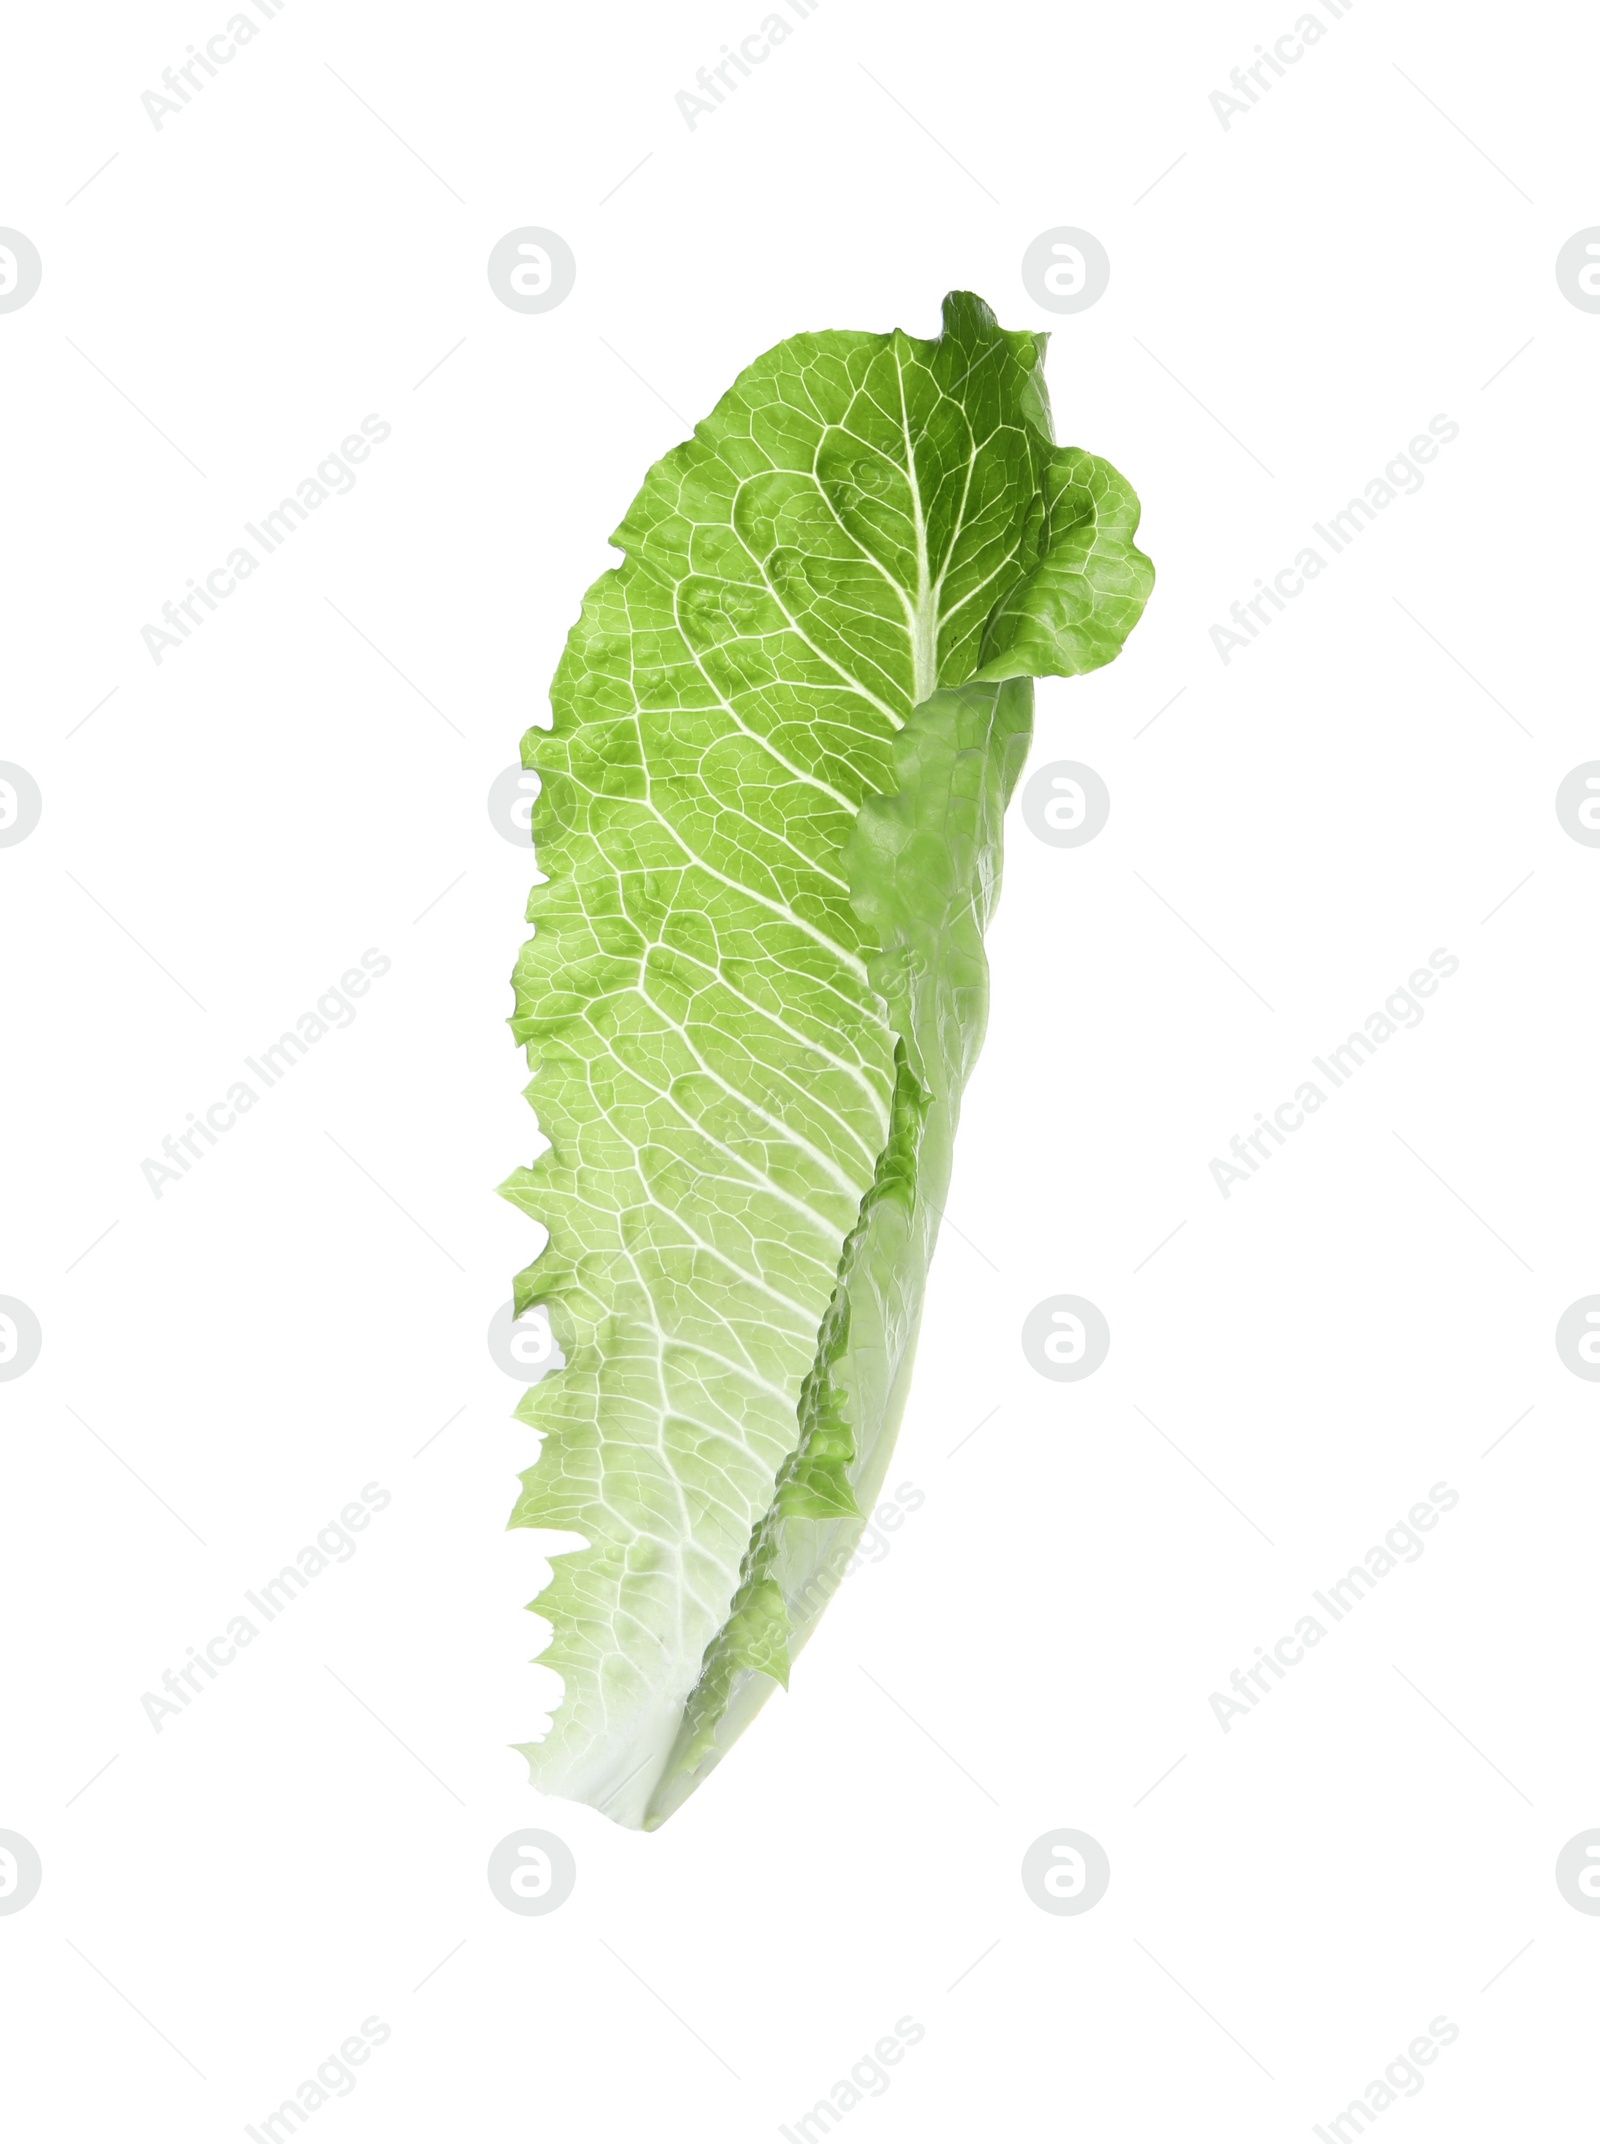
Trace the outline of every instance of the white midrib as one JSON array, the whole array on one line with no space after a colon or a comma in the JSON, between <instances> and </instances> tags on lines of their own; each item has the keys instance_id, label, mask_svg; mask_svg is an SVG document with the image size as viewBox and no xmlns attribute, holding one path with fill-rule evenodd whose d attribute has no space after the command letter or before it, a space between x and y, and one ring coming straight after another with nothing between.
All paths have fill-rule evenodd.
<instances>
[{"instance_id":1,"label":"white midrib","mask_svg":"<svg viewBox=\"0 0 1600 2144\"><path fill-rule=\"evenodd\" d=\"M920 705L934 691L937 681L937 597L929 582L926 531L913 475L918 579L912 619L912 705Z\"/></svg>"},{"instance_id":2,"label":"white midrib","mask_svg":"<svg viewBox=\"0 0 1600 2144\"><path fill-rule=\"evenodd\" d=\"M916 551L917 584L910 610L913 707L921 704L937 686L938 595L930 580L926 525L905 398L903 371L898 367L902 410L902 429L913 514Z\"/></svg>"}]
</instances>

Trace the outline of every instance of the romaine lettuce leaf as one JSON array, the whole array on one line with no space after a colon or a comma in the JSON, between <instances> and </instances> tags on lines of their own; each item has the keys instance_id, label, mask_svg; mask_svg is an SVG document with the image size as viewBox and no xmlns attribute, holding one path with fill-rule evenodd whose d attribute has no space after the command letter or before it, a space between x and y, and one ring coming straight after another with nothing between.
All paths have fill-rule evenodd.
<instances>
[{"instance_id":1,"label":"romaine lettuce leaf","mask_svg":"<svg viewBox=\"0 0 1600 2144\"><path fill-rule=\"evenodd\" d=\"M1002 332L981 300L950 295L938 340L832 331L795 337L755 361L690 439L655 466L614 539L625 560L590 589L553 684L554 728L529 730L522 757L542 778L532 826L540 864L512 1018L548 1151L501 1188L550 1232L547 1248L516 1280L516 1309L545 1304L566 1365L526 1393L517 1415L544 1436L509 1523L582 1534L532 1608L553 1626L543 1655L566 1685L546 1739L523 1746L536 1784L649 1829L703 1779L780 1681L841 1577L884 1477L910 1377L923 1286L947 1186L960 1095L982 1039L988 996L983 934L999 889L1002 815L1029 746L1033 677L1090 671L1117 655L1153 584L1131 487L1103 460L1053 444L1039 334Z\"/></svg>"}]
</instances>

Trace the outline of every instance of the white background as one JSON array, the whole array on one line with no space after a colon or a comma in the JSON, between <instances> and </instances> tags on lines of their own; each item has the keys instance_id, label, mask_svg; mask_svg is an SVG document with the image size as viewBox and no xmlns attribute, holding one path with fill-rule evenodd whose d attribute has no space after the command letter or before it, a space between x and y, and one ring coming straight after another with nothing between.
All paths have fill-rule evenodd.
<instances>
[{"instance_id":1,"label":"white background","mask_svg":"<svg viewBox=\"0 0 1600 2144\"><path fill-rule=\"evenodd\" d=\"M1593 1678L1596 1393L1556 1357L1556 1317L1597 1282L1595 852L1558 826L1557 781L1600 750L1592 664L1595 318L1564 301L1554 255L1600 213L1592 169L1596 26L1577 9L1496 10L1360 3L1226 131L1207 98L1294 21L1296 2L1084 11L998 0L973 13L829 0L693 132L673 101L764 4L556 11L289 4L187 108L153 129L139 101L227 12L192 3L12 14L0 212L44 257L40 294L1 322L7 758L38 780L43 821L0 859L10 1043L1 1288L38 1314L44 1351L0 1396L5 1687L0 1822L39 1848L44 1887L0 1932L4 2089L18 2134L223 2139L261 2121L372 2014L393 2034L308 2128L316 2138L770 2138L909 2014L926 2036L840 2126L852 2141L967 2135L1290 2138L1332 2118L1440 2014L1460 2035L1377 2126L1414 2139L1578 2134L1600 1935L1555 1889L1557 1849L1600 1818ZM883 1561L847 1582L795 1676L712 1780L653 1837L533 1794L509 1745L538 1727L533 1544L501 1529L531 1444L483 1335L534 1239L492 1188L535 1144L504 1017L529 868L485 811L642 474L764 347L807 327L934 329L947 287L984 293L1007 325L1047 327L1059 435L1111 458L1140 491L1157 592L1123 659L1089 680L1043 685L1034 762L1085 760L1110 786L1111 823L1086 849L1050 849L1013 821L988 1050L972 1086L912 1400L890 1479L925 1492ZM1225 1202L1208 1166L1439 946L1460 970L1372 1063ZM1438 1481L1460 1505L1321 1647L1226 1735L1208 1700ZM337 1565L157 1735L139 1702L370 1480L393 1500ZM140 1168L370 946L393 966L336 1032L157 1201ZM159 667L140 633L373 411L393 433L333 499ZM1440 412L1460 437L1255 643L1224 666L1208 633ZM574 295L542 317L506 310L484 275L491 244L521 224L553 226L578 258ZM1052 320L1021 287L1023 248L1058 223L1100 236L1113 279L1092 311ZM484 1880L494 1843L532 1823L570 1842L578 1886L548 1918L509 1915ZM1100 1304L1113 1346L1092 1380L1046 1383L1018 1344L1027 1310L1062 1291ZM1066 1825L1105 1844L1112 1885L1086 1916L1040 1913L1018 1879L1028 1843Z\"/></svg>"}]
</instances>

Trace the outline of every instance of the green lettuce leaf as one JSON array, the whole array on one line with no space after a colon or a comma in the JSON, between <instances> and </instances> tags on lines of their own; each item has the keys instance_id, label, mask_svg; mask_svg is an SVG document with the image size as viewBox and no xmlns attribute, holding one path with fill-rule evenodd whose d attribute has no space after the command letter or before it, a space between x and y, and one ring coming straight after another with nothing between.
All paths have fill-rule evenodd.
<instances>
[{"instance_id":1,"label":"green lettuce leaf","mask_svg":"<svg viewBox=\"0 0 1600 2144\"><path fill-rule=\"evenodd\" d=\"M1001 331L980 299L949 296L939 339L831 331L792 338L753 363L687 442L654 466L614 540L625 560L590 589L552 686L554 725L524 738L523 759L542 779L532 825L540 863L511 1025L533 1072L527 1092L550 1148L501 1188L550 1233L546 1249L516 1280L516 1309L545 1304L566 1364L527 1392L517 1415L543 1436L509 1523L582 1534L533 1605L553 1629L542 1659L566 1685L546 1739L523 1746L535 1784L649 1829L691 1793L781 1681L843 1573L882 1483L907 1393L926 1273L948 1184L957 1112L987 1018L983 933L999 890L1002 816L1029 747L1033 676L1084 673L1116 656L1153 585L1131 487L1103 460L1053 444L1040 334Z\"/></svg>"}]
</instances>

